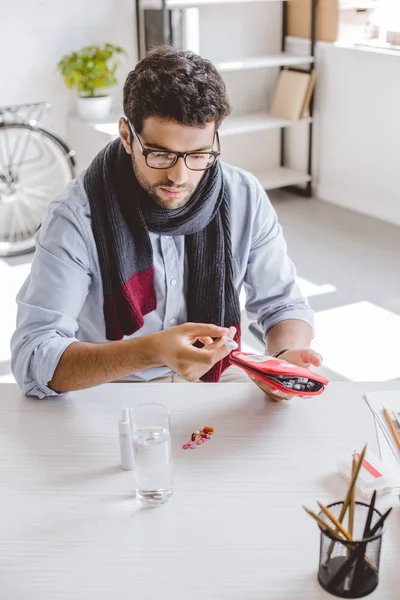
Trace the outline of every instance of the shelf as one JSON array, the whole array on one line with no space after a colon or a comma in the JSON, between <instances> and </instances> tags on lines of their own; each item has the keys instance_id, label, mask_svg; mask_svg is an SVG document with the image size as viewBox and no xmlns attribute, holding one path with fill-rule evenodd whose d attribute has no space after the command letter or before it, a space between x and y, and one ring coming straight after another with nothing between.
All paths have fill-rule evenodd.
<instances>
[{"instance_id":1,"label":"shelf","mask_svg":"<svg viewBox=\"0 0 400 600\"><path fill-rule=\"evenodd\" d=\"M274 117L266 113L251 113L248 114L228 117L221 127L220 132L221 137L224 137L232 135L238 135L242 134L282 128L291 127L301 123L310 123L312 119L309 117L299 120L287 120Z\"/></svg>"},{"instance_id":2,"label":"shelf","mask_svg":"<svg viewBox=\"0 0 400 600\"><path fill-rule=\"evenodd\" d=\"M244 58L235 60L225 61L212 61L215 66L221 73L228 72L248 70L264 68L270 68L284 66L292 66L310 64L314 63L314 57L310 56L303 56L293 55L286 53L280 53L274 55Z\"/></svg>"},{"instance_id":3,"label":"shelf","mask_svg":"<svg viewBox=\"0 0 400 600\"><path fill-rule=\"evenodd\" d=\"M167 0L166 3L167 8L187 8L217 5L226 4L251 3L272 2L276 3L283 0ZM142 8L146 9L151 8L162 9L161 0L142 0Z\"/></svg>"},{"instance_id":4,"label":"shelf","mask_svg":"<svg viewBox=\"0 0 400 600\"><path fill-rule=\"evenodd\" d=\"M235 135L291 127L295 126L301 123L309 123L313 120L309 117L299 120L287 120L274 117L264 112L236 115L232 115L228 117L221 127L220 132L221 137L225 137ZM75 116L70 116L70 120L76 121L78 125L93 129L100 133L115 139L119 134L118 127L118 120L120 115L114 115L104 122L98 123L94 122L85 123Z\"/></svg>"},{"instance_id":5,"label":"shelf","mask_svg":"<svg viewBox=\"0 0 400 600\"><path fill-rule=\"evenodd\" d=\"M303 173L285 167L281 167L264 173L253 173L257 178L265 190L275 189L293 185L305 184L311 181L311 177L307 174Z\"/></svg>"},{"instance_id":6,"label":"shelf","mask_svg":"<svg viewBox=\"0 0 400 600\"><path fill-rule=\"evenodd\" d=\"M343 0L339 5L339 11L352 10L364 10L375 9L380 8L381 4L380 0L358 0L360 1L354 0Z\"/></svg>"},{"instance_id":7,"label":"shelf","mask_svg":"<svg viewBox=\"0 0 400 600\"><path fill-rule=\"evenodd\" d=\"M119 127L118 118L117 120L108 122L106 123L87 123L88 127L93 127L95 130L105 134L113 137L117 137L119 134Z\"/></svg>"}]
</instances>

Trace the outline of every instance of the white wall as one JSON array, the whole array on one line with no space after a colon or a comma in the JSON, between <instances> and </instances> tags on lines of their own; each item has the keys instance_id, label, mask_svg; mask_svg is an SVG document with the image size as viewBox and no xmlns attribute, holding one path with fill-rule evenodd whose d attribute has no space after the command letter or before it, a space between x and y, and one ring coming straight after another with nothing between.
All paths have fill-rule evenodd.
<instances>
[{"instance_id":1,"label":"white wall","mask_svg":"<svg viewBox=\"0 0 400 600\"><path fill-rule=\"evenodd\" d=\"M120 101L120 91L128 71L133 68L136 61L136 34L134 4L133 0L0 0L0 105L5 104L40 101L44 100L52 103L51 113L46 117L46 122L54 128L61 136L66 136L66 116L73 102L73 94L65 86L56 68L57 63L61 56L86 45L108 42L120 45L128 51L128 58L119 72L119 86L113 89L116 104Z\"/></svg>"},{"instance_id":2,"label":"white wall","mask_svg":"<svg viewBox=\"0 0 400 600\"><path fill-rule=\"evenodd\" d=\"M319 60L319 70L318 89L316 98L317 110L316 144L318 149L317 172L317 197L323 200L400 225L400 56L362 50L342 48L335 45L322 44L318 50Z\"/></svg>"}]
</instances>

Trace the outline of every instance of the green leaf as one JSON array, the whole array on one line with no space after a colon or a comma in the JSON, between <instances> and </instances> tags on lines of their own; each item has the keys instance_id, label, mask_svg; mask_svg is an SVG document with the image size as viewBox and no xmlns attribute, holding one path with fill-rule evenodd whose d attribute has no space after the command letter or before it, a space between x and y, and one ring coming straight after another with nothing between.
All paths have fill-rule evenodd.
<instances>
[{"instance_id":1,"label":"green leaf","mask_svg":"<svg viewBox=\"0 0 400 600\"><path fill-rule=\"evenodd\" d=\"M93 95L97 89L102 89L116 84L117 80L115 75L119 65L119 61L116 55L127 55L126 51L123 48L106 43L101 46L97 46L93 45L84 47L78 52L75 51L68 55L63 56L58 62L57 67L64 79L65 84L69 87L75 87L78 92Z\"/></svg>"}]
</instances>

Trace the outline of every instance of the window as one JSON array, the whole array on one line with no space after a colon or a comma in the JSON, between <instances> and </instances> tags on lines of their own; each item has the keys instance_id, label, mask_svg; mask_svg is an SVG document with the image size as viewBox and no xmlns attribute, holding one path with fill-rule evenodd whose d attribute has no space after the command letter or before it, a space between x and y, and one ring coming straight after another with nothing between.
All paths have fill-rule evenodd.
<instances>
[{"instance_id":1,"label":"window","mask_svg":"<svg viewBox=\"0 0 400 600\"><path fill-rule=\"evenodd\" d=\"M376 32L372 35L377 39L377 43L381 45L394 46L400 46L400 4L399 0L381 0L380 7L374 13L371 19L372 30Z\"/></svg>"}]
</instances>

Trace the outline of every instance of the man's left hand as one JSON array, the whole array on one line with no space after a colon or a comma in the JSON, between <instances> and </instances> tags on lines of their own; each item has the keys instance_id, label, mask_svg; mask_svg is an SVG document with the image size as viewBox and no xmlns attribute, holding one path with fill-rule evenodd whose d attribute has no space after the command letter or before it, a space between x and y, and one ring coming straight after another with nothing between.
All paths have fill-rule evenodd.
<instances>
[{"instance_id":1,"label":"man's left hand","mask_svg":"<svg viewBox=\"0 0 400 600\"><path fill-rule=\"evenodd\" d=\"M321 355L311 349L296 349L294 350L288 350L279 356L279 358L288 362L304 368L309 368L313 366L317 367L321 365L322 359ZM278 390L275 390L270 387L264 382L259 379L255 376L249 375L250 379L255 382L258 387L265 392L270 399L274 401L288 400L292 399L295 394L290 395Z\"/></svg>"}]
</instances>

